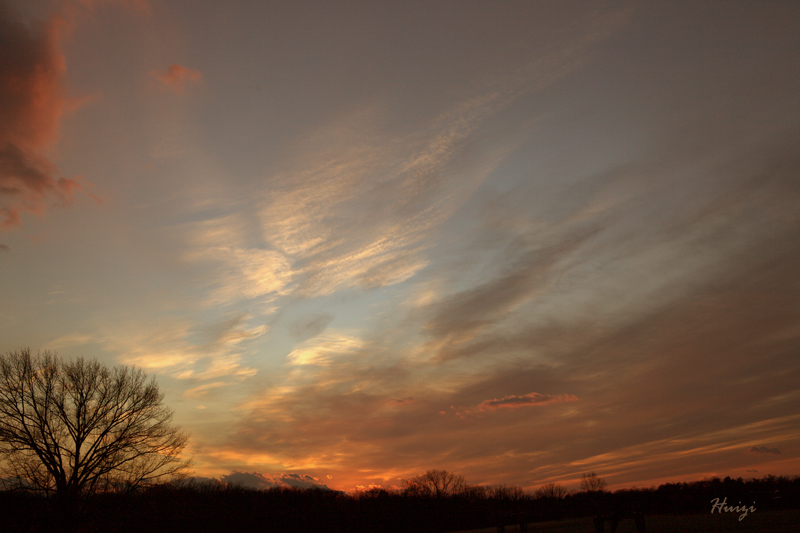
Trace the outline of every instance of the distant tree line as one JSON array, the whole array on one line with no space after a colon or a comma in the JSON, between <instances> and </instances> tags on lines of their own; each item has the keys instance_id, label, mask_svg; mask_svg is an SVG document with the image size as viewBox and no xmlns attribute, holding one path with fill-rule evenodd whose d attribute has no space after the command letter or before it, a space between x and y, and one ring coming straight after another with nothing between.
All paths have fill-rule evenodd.
<instances>
[{"instance_id":1,"label":"distant tree line","mask_svg":"<svg viewBox=\"0 0 800 533\"><path fill-rule=\"evenodd\" d=\"M713 498L727 498L732 505L754 502L758 511L800 508L800 477L791 478L770 476L753 480L717 478L689 483L672 483L653 488L626 489L613 492L602 490L583 490L569 494L558 485L547 483L531 494L515 486L484 487L467 484L461 476L444 471L431 470L406 482L400 490L372 489L351 494L318 488L310 489L274 488L259 491L217 482L175 482L141 487L137 491L96 493L89 498L79 524L79 531L229 531L434 532L457 531L517 524L520 519L530 522L586 517L588 528L595 513L617 508L637 508L646 516L660 514L708 514ZM0 513L3 531L58 531L62 526L49 498L23 491L0 491Z\"/></svg>"}]
</instances>

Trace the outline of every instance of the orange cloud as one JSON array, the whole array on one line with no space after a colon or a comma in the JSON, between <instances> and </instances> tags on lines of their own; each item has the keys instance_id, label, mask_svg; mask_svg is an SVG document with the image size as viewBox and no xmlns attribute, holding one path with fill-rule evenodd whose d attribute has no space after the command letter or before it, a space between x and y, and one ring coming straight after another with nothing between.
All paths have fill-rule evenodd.
<instances>
[{"instance_id":1,"label":"orange cloud","mask_svg":"<svg viewBox=\"0 0 800 533\"><path fill-rule=\"evenodd\" d=\"M154 70L150 72L150 76L162 84L166 88L178 95L183 95L187 84L198 84L203 82L203 76L199 71L185 67L179 64L173 64L165 72Z\"/></svg>"},{"instance_id":2,"label":"orange cloud","mask_svg":"<svg viewBox=\"0 0 800 533\"><path fill-rule=\"evenodd\" d=\"M69 23L63 18L54 15L44 26L31 30L4 9L0 14L0 32L4 37L4 44L0 49L0 64L4 65L0 73L0 230L20 225L22 212L30 212L40 215L52 205L68 205L74 198L74 191L84 188L78 180L57 176L57 168L47 157L46 153L58 140L60 120L64 112L76 108L77 101L66 97L64 86L65 61L60 49L60 42L64 33L69 30Z\"/></svg>"}]
</instances>

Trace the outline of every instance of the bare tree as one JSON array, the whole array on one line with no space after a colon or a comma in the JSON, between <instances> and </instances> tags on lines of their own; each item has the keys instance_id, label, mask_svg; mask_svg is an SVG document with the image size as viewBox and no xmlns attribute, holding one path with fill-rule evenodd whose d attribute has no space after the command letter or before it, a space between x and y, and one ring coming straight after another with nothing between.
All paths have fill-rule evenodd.
<instances>
[{"instance_id":1,"label":"bare tree","mask_svg":"<svg viewBox=\"0 0 800 533\"><path fill-rule=\"evenodd\" d=\"M606 479L600 478L596 473L592 472L590 473L584 473L581 482L580 486L582 491L591 492L603 492L607 485Z\"/></svg>"},{"instance_id":2,"label":"bare tree","mask_svg":"<svg viewBox=\"0 0 800 533\"><path fill-rule=\"evenodd\" d=\"M0 455L5 474L21 486L70 499L100 491L126 490L182 472L189 464L179 457L189 437L171 424L172 411L162 404L163 396L153 378L149 380L143 370L119 366L110 369L96 362L80 358L67 362L47 351L34 355L26 349L0 355Z\"/></svg>"},{"instance_id":3,"label":"bare tree","mask_svg":"<svg viewBox=\"0 0 800 533\"><path fill-rule=\"evenodd\" d=\"M528 496L521 487L514 485L509 486L507 485L499 485L492 488L490 493L493 498L502 500L518 502L526 499Z\"/></svg>"},{"instance_id":4,"label":"bare tree","mask_svg":"<svg viewBox=\"0 0 800 533\"><path fill-rule=\"evenodd\" d=\"M562 486L555 483L548 483L544 484L537 489L534 494L536 498L547 498L562 499L566 497L568 493L567 489Z\"/></svg>"},{"instance_id":5,"label":"bare tree","mask_svg":"<svg viewBox=\"0 0 800 533\"><path fill-rule=\"evenodd\" d=\"M467 490L467 484L463 476L444 470L438 470L434 469L427 471L423 474L416 476L403 482L405 494L424 496L445 497L463 493Z\"/></svg>"}]
</instances>

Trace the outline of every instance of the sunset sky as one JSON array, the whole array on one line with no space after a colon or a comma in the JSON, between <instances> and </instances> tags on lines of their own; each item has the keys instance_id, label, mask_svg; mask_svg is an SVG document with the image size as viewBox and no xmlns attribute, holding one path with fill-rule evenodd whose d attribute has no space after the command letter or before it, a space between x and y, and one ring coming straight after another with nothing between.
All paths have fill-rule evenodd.
<instances>
[{"instance_id":1,"label":"sunset sky","mask_svg":"<svg viewBox=\"0 0 800 533\"><path fill-rule=\"evenodd\" d=\"M179 425L192 434L188 449L197 476L214 477L259 473L268 481L304 480L344 491L372 485L391 487L432 467L456 471L473 484L516 484L530 491L550 481L576 490L582 473L594 471L616 488L717 476L800 475L800 2L311 1L123 0L0 0L0 352L29 348L141 367L156 376Z\"/></svg>"}]
</instances>

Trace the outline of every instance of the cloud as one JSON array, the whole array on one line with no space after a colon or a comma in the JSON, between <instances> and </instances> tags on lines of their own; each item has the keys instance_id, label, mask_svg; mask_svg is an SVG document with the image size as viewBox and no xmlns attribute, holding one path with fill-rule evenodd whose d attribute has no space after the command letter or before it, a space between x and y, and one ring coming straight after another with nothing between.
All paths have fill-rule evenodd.
<instances>
[{"instance_id":1,"label":"cloud","mask_svg":"<svg viewBox=\"0 0 800 533\"><path fill-rule=\"evenodd\" d=\"M515 409L520 407L546 405L550 403L576 401L578 400L577 396L564 394L556 396L550 395L545 395L534 392L523 395L513 395L482 401L476 408L477 411L482 411L500 409Z\"/></svg>"},{"instance_id":2,"label":"cloud","mask_svg":"<svg viewBox=\"0 0 800 533\"><path fill-rule=\"evenodd\" d=\"M285 487L303 489L308 489L313 488L330 490L328 486L319 482L319 479L306 474L287 473L279 474L266 474L254 472L250 473L237 471L230 474L221 476L220 480L226 484L261 490L269 489L279 487Z\"/></svg>"},{"instance_id":3,"label":"cloud","mask_svg":"<svg viewBox=\"0 0 800 533\"><path fill-rule=\"evenodd\" d=\"M187 86L192 85L197 85L203 83L203 75L198 71L179 64L172 64L166 71L152 70L149 75L162 84L163 87L178 95L183 95Z\"/></svg>"},{"instance_id":4,"label":"cloud","mask_svg":"<svg viewBox=\"0 0 800 533\"><path fill-rule=\"evenodd\" d=\"M534 392L522 395L511 395L482 401L477 406L455 410L455 415L462 418L472 415L480 416L490 411L503 410L514 410L525 407L549 405L555 403L572 402L579 401L575 395L566 394L558 395L545 395ZM442 411L441 414L447 414L447 411Z\"/></svg>"},{"instance_id":5,"label":"cloud","mask_svg":"<svg viewBox=\"0 0 800 533\"><path fill-rule=\"evenodd\" d=\"M254 317L244 312L240 312L213 325L200 328L206 338L209 345L218 346L232 346L260 336L264 334L269 330L268 326L262 325L249 329L246 328L247 321Z\"/></svg>"},{"instance_id":6,"label":"cloud","mask_svg":"<svg viewBox=\"0 0 800 533\"><path fill-rule=\"evenodd\" d=\"M434 297L417 311L427 319L422 329L430 338L424 350L433 357L443 360L458 358L476 354L473 343L480 342L481 334L488 335L500 325L524 313L519 311L524 305L532 302L559 279L574 261L573 257L589 244L605 227L601 222L583 227L570 228L541 242L528 243L523 239L516 239L496 259L497 266L485 267L483 276L487 278L476 282L472 288Z\"/></svg>"},{"instance_id":7,"label":"cloud","mask_svg":"<svg viewBox=\"0 0 800 533\"><path fill-rule=\"evenodd\" d=\"M183 241L184 251L181 258L188 263L202 264L210 274L205 278L206 286L209 293L208 304L228 303L239 300L263 297L270 298L290 291L295 274L287 257L278 251L261 247L247 246L246 226L239 214L232 214L183 225L178 228L175 239Z\"/></svg>"},{"instance_id":8,"label":"cloud","mask_svg":"<svg viewBox=\"0 0 800 533\"><path fill-rule=\"evenodd\" d=\"M386 401L386 405L400 405L407 404L411 403L415 401L415 398L411 396L399 399L394 399Z\"/></svg>"},{"instance_id":9,"label":"cloud","mask_svg":"<svg viewBox=\"0 0 800 533\"><path fill-rule=\"evenodd\" d=\"M359 339L340 332L331 331L299 344L286 358L288 366L307 365L327 366L338 360L353 357L363 346L363 342Z\"/></svg>"},{"instance_id":10,"label":"cloud","mask_svg":"<svg viewBox=\"0 0 800 533\"><path fill-rule=\"evenodd\" d=\"M333 315L326 313L319 313L312 316L294 320L289 326L289 331L293 338L301 342L319 335L325 331L334 318Z\"/></svg>"},{"instance_id":11,"label":"cloud","mask_svg":"<svg viewBox=\"0 0 800 533\"><path fill-rule=\"evenodd\" d=\"M783 453L777 448L772 448L761 446L753 446L747 450L747 453L757 455L765 455L763 454L772 455L777 455Z\"/></svg>"},{"instance_id":12,"label":"cloud","mask_svg":"<svg viewBox=\"0 0 800 533\"><path fill-rule=\"evenodd\" d=\"M94 334L73 334L54 340L50 344L54 349L72 346L92 341L100 343L106 351L118 357L120 362L127 365L136 365L150 372L166 374L195 386L186 394L196 398L220 387L219 383L231 386L256 374L257 370L243 363L243 354L247 343L264 335L269 330L266 325L250 325L251 316L245 313L238 313L220 319L210 324L197 324L184 319L160 319L152 322L145 319L137 322L132 321L107 325ZM214 379L213 383L196 383Z\"/></svg>"},{"instance_id":13,"label":"cloud","mask_svg":"<svg viewBox=\"0 0 800 533\"><path fill-rule=\"evenodd\" d=\"M30 29L14 17L8 8L0 4L0 131L0 230L21 225L21 213L26 212L41 215L51 207L69 205L74 199L75 192L84 188L78 177L73 179L58 176L58 170L48 157L48 151L58 140L60 121L64 113L77 107L78 102L67 97L64 85L65 61L60 46L62 36L69 28L68 21L54 14L48 22Z\"/></svg>"},{"instance_id":14,"label":"cloud","mask_svg":"<svg viewBox=\"0 0 800 533\"><path fill-rule=\"evenodd\" d=\"M469 140L478 126L496 111L499 95L489 94L466 99L440 115L431 118L425 126L412 133L386 131L383 126L389 113L380 106L363 106L297 143L296 151L302 154L288 163L291 170L270 178L272 185L265 195L260 212L264 239L292 263L297 292L305 296L317 296L352 287L369 288L396 285L414 276L430 263L425 255L432 232L455 212L488 175L498 160L497 153L463 166L463 157L467 157ZM365 139L364 131L373 132Z\"/></svg>"}]
</instances>

